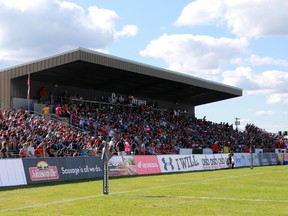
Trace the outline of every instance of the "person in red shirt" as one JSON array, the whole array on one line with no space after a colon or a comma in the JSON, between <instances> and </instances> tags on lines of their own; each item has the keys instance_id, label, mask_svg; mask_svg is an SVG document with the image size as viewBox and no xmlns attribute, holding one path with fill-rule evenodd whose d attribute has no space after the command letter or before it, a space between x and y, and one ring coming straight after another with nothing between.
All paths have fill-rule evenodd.
<instances>
[{"instance_id":1,"label":"person in red shirt","mask_svg":"<svg viewBox=\"0 0 288 216\"><path fill-rule=\"evenodd\" d=\"M218 142L215 142L211 147L211 149L213 153L214 154L218 153Z\"/></svg>"},{"instance_id":2,"label":"person in red shirt","mask_svg":"<svg viewBox=\"0 0 288 216\"><path fill-rule=\"evenodd\" d=\"M250 148L247 146L246 145L243 149L244 154L245 153L249 153L250 152Z\"/></svg>"},{"instance_id":3,"label":"person in red shirt","mask_svg":"<svg viewBox=\"0 0 288 216\"><path fill-rule=\"evenodd\" d=\"M156 154L162 154L162 145L157 145L156 144L155 149Z\"/></svg>"},{"instance_id":4,"label":"person in red shirt","mask_svg":"<svg viewBox=\"0 0 288 216\"><path fill-rule=\"evenodd\" d=\"M40 96L39 100L40 104L42 102L43 104L46 100L46 96L47 92L46 94L46 88L44 87L40 89L39 96Z\"/></svg>"},{"instance_id":5,"label":"person in red shirt","mask_svg":"<svg viewBox=\"0 0 288 216\"><path fill-rule=\"evenodd\" d=\"M176 150L174 145L170 144L168 146L168 150L170 154L176 154Z\"/></svg>"},{"instance_id":6,"label":"person in red shirt","mask_svg":"<svg viewBox=\"0 0 288 216\"><path fill-rule=\"evenodd\" d=\"M144 103L142 103L139 108L140 114L144 114L145 110L145 107Z\"/></svg>"},{"instance_id":7,"label":"person in red shirt","mask_svg":"<svg viewBox=\"0 0 288 216\"><path fill-rule=\"evenodd\" d=\"M282 149L286 149L286 142L285 144L284 140L281 139L280 142L280 148Z\"/></svg>"},{"instance_id":8,"label":"person in red shirt","mask_svg":"<svg viewBox=\"0 0 288 216\"><path fill-rule=\"evenodd\" d=\"M26 158L27 155L26 155L28 144L26 143L24 143L22 148L21 148L19 152L19 156L22 158Z\"/></svg>"},{"instance_id":9,"label":"person in red shirt","mask_svg":"<svg viewBox=\"0 0 288 216\"><path fill-rule=\"evenodd\" d=\"M146 155L146 149L144 141L142 144L141 142L140 149L140 154L142 155Z\"/></svg>"},{"instance_id":10,"label":"person in red shirt","mask_svg":"<svg viewBox=\"0 0 288 216\"><path fill-rule=\"evenodd\" d=\"M45 146L45 144L43 143L41 143L36 147L35 152L35 156L38 157L44 157L48 155L48 153L46 153Z\"/></svg>"},{"instance_id":11,"label":"person in red shirt","mask_svg":"<svg viewBox=\"0 0 288 216\"><path fill-rule=\"evenodd\" d=\"M62 116L62 110L60 104L55 108L56 115L60 116L61 118Z\"/></svg>"}]
</instances>

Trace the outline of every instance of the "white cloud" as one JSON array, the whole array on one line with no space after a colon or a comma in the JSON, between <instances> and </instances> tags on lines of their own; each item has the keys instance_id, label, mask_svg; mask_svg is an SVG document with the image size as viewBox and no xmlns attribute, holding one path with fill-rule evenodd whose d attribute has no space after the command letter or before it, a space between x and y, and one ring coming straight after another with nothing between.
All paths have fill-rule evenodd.
<instances>
[{"instance_id":1,"label":"white cloud","mask_svg":"<svg viewBox=\"0 0 288 216\"><path fill-rule=\"evenodd\" d=\"M187 5L182 11L175 24L179 26L187 25L194 26L192 25L208 24L212 22L217 22L220 24L226 23L227 27L230 28L233 33L239 36L256 37L267 35L288 35L288 23L284 21L288 19L288 15L287 11L288 5L288 0L279 0L275 1L267 0L216 0L196 0Z\"/></svg>"},{"instance_id":2,"label":"white cloud","mask_svg":"<svg viewBox=\"0 0 288 216\"><path fill-rule=\"evenodd\" d=\"M268 104L288 104L288 93L277 93L275 94L269 95L266 101L267 101Z\"/></svg>"},{"instance_id":3,"label":"white cloud","mask_svg":"<svg viewBox=\"0 0 288 216\"><path fill-rule=\"evenodd\" d=\"M279 71L265 71L261 73L254 73L250 67L239 67L232 71L226 71L222 74L224 79L223 82L230 85L240 86L245 89L249 91L253 91L254 90L259 91L259 89L266 90L275 90L288 91L288 84L287 86L288 78L288 74L287 72Z\"/></svg>"},{"instance_id":4,"label":"white cloud","mask_svg":"<svg viewBox=\"0 0 288 216\"><path fill-rule=\"evenodd\" d=\"M274 65L283 66L287 67L288 65L288 61L281 59L276 59L269 57L262 57L255 55L251 55L249 60L251 64L256 66L259 65Z\"/></svg>"},{"instance_id":5,"label":"white cloud","mask_svg":"<svg viewBox=\"0 0 288 216\"><path fill-rule=\"evenodd\" d=\"M274 112L269 110L270 111L257 111L256 110L255 115L261 116L266 115L274 115L275 113Z\"/></svg>"},{"instance_id":6,"label":"white cloud","mask_svg":"<svg viewBox=\"0 0 288 216\"><path fill-rule=\"evenodd\" d=\"M256 78L255 78L256 76L249 67L239 67L232 71L227 71L223 72L223 83L230 85L237 86L247 89L256 89L257 85L256 81L255 83Z\"/></svg>"},{"instance_id":7,"label":"white cloud","mask_svg":"<svg viewBox=\"0 0 288 216\"><path fill-rule=\"evenodd\" d=\"M224 83L229 85L236 86L243 88L248 94L259 95L268 95L266 102L268 104L275 104L280 103L284 104L288 103L288 94L286 93L288 90L288 73L283 71L265 71L261 73L254 73L250 67L240 67L232 71L226 71L223 73Z\"/></svg>"},{"instance_id":8,"label":"white cloud","mask_svg":"<svg viewBox=\"0 0 288 216\"><path fill-rule=\"evenodd\" d=\"M107 48L113 44L117 38L125 36L133 36L137 34L137 27L132 25L127 25L122 29L118 30L117 26L119 21L119 17L115 11L96 7L96 6L89 7L86 11L78 5L69 1L51 0L8 0L0 0L0 58L3 60L20 60L25 61L44 56L48 54L55 53L69 49L79 47L85 47L97 50L107 51Z\"/></svg>"},{"instance_id":9,"label":"white cloud","mask_svg":"<svg viewBox=\"0 0 288 216\"><path fill-rule=\"evenodd\" d=\"M198 25L207 24L216 19L220 18L223 13L225 13L225 5L221 2L223 1L213 0L195 0L197 1L193 1L185 7L184 8L181 13L177 20L175 21L175 25L181 26L186 25Z\"/></svg>"},{"instance_id":10,"label":"white cloud","mask_svg":"<svg viewBox=\"0 0 288 216\"><path fill-rule=\"evenodd\" d=\"M115 33L115 37L117 38L121 36L134 36L136 35L138 31L138 27L134 25L127 25L120 31Z\"/></svg>"},{"instance_id":11,"label":"white cloud","mask_svg":"<svg viewBox=\"0 0 288 216\"><path fill-rule=\"evenodd\" d=\"M104 30L108 32L114 30L116 22L118 21L118 16L115 11L112 10L102 9L95 6L93 6L88 8L88 16L83 16L81 17L83 21L82 23L84 27L85 25L88 27L93 31L98 31L98 29Z\"/></svg>"},{"instance_id":12,"label":"white cloud","mask_svg":"<svg viewBox=\"0 0 288 216\"><path fill-rule=\"evenodd\" d=\"M144 50L139 52L143 56L163 59L169 65L169 69L198 76L205 78L215 79L214 75L219 75L221 66L229 64L235 57L240 56L245 52L248 46L248 41L244 38L235 39L227 38L216 38L208 36L187 34L181 35L169 35L165 34L157 39L151 41Z\"/></svg>"}]
</instances>

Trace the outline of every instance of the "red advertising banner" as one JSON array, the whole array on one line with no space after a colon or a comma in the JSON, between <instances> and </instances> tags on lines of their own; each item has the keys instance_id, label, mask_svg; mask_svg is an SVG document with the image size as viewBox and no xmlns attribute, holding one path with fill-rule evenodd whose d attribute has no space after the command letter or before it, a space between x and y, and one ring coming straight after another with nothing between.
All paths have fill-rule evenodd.
<instances>
[{"instance_id":1,"label":"red advertising banner","mask_svg":"<svg viewBox=\"0 0 288 216\"><path fill-rule=\"evenodd\" d=\"M29 172L31 180L34 181L52 180L60 179L59 178L58 170L56 166L50 166L44 161L39 161L35 167L29 167Z\"/></svg>"},{"instance_id":2,"label":"red advertising banner","mask_svg":"<svg viewBox=\"0 0 288 216\"><path fill-rule=\"evenodd\" d=\"M161 173L161 171L157 156L134 156L135 166L136 164L137 173L141 175L142 174L156 174Z\"/></svg>"}]
</instances>

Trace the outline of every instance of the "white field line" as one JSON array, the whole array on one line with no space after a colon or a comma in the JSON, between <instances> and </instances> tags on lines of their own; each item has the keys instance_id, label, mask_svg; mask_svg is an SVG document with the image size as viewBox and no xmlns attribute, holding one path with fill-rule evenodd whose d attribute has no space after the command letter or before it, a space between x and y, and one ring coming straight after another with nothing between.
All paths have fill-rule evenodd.
<instances>
[{"instance_id":1,"label":"white field line","mask_svg":"<svg viewBox=\"0 0 288 216\"><path fill-rule=\"evenodd\" d=\"M258 202L275 202L280 203L278 202L288 203L288 200L276 200L258 199L238 198L222 197L212 197L194 196L182 196L158 195L154 195L136 194L121 194L121 196L139 197L156 198L169 198L186 199L195 199L212 200L218 200L235 201L241 201Z\"/></svg>"},{"instance_id":2,"label":"white field line","mask_svg":"<svg viewBox=\"0 0 288 216\"><path fill-rule=\"evenodd\" d=\"M206 182L217 181L221 180L239 178L249 176L265 174L269 173L273 173L271 172L258 172L260 173L247 174L243 175L231 176L226 177L203 180L190 182L186 182L174 184L165 185L146 188L145 188L134 190L123 191L119 192L109 193L111 195L118 195L123 194L128 196L127 193L137 192L146 190L150 190L175 186L193 184L201 184ZM1 209L0 212L15 211L22 210L30 208L45 206L53 205L63 203L73 202L81 200L89 199L108 195L99 194L97 195L93 195L68 199L55 201L51 202L42 203L26 206L13 208L9 208ZM210 199L217 200L215 199L224 200L241 200L259 202L288 202L288 200L265 200L257 199L225 198L219 198L207 197L179 196L179 198L188 198L193 199L197 198L202 199ZM154 196L146 195L128 195L131 196L141 196L152 197ZM283 172L281 171L273 171L276 172Z\"/></svg>"}]
</instances>

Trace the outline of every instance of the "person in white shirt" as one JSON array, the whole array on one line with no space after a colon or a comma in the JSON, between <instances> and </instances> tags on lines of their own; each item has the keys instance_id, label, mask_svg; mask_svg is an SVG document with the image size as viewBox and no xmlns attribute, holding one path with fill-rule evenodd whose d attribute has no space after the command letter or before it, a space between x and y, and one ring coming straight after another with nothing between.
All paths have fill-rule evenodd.
<instances>
[{"instance_id":1,"label":"person in white shirt","mask_svg":"<svg viewBox=\"0 0 288 216\"><path fill-rule=\"evenodd\" d=\"M228 156L227 161L228 168L229 168L233 169L235 164L234 156L234 152L231 150Z\"/></svg>"},{"instance_id":2,"label":"person in white shirt","mask_svg":"<svg viewBox=\"0 0 288 216\"><path fill-rule=\"evenodd\" d=\"M35 152L34 143L31 137L30 139L29 137L28 142L28 147L26 153L26 157L31 158L31 157L35 157Z\"/></svg>"},{"instance_id":3,"label":"person in white shirt","mask_svg":"<svg viewBox=\"0 0 288 216\"><path fill-rule=\"evenodd\" d=\"M115 136L114 138L113 136L108 144L108 149L110 154L113 154L114 153L114 149L116 142Z\"/></svg>"}]
</instances>

